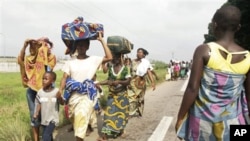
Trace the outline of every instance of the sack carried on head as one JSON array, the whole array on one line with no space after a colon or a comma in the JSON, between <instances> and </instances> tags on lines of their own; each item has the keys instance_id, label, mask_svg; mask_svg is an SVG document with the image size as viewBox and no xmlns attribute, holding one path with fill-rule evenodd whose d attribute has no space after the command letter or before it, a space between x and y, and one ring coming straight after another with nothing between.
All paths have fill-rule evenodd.
<instances>
[{"instance_id":1,"label":"sack carried on head","mask_svg":"<svg viewBox=\"0 0 250 141\"><path fill-rule=\"evenodd\" d=\"M70 53L72 50L76 50L74 49L74 45L75 41L87 39L94 40L99 36L98 32L101 32L103 37L103 32L104 32L102 24L90 23L84 22L84 21L83 17L77 17L73 22L64 24L62 27L61 37L64 43L67 47L67 49L65 53L66 55Z\"/></svg>"},{"instance_id":2,"label":"sack carried on head","mask_svg":"<svg viewBox=\"0 0 250 141\"><path fill-rule=\"evenodd\" d=\"M109 36L107 39L107 44L109 48L113 55L114 54L125 54L130 53L133 48L133 44L127 39L121 36Z\"/></svg>"}]
</instances>

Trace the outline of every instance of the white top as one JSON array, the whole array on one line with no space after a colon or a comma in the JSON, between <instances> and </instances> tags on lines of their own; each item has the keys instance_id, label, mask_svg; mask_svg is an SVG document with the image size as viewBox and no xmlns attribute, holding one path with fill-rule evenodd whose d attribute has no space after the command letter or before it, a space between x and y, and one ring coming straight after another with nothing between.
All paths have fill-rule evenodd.
<instances>
[{"instance_id":1,"label":"white top","mask_svg":"<svg viewBox=\"0 0 250 141\"><path fill-rule=\"evenodd\" d=\"M138 66L136 71L136 75L140 76L144 76L147 72L148 69L153 70L153 68L149 61L147 59L143 58L142 60L141 58L141 62Z\"/></svg>"},{"instance_id":2,"label":"white top","mask_svg":"<svg viewBox=\"0 0 250 141\"><path fill-rule=\"evenodd\" d=\"M59 90L58 88L54 88L51 92L46 92L42 89L39 90L37 94L35 103L37 103L41 104L41 124L47 126L51 121L55 122L55 125L58 126L59 122L59 102L57 100L56 95Z\"/></svg>"},{"instance_id":3,"label":"white top","mask_svg":"<svg viewBox=\"0 0 250 141\"><path fill-rule=\"evenodd\" d=\"M62 70L63 71L69 75L70 75L71 78L79 82L82 82L87 79L92 79L92 78L96 72L103 59L103 57L95 56L91 56L87 58L82 60L78 59L75 59L67 61L63 67Z\"/></svg>"}]
</instances>

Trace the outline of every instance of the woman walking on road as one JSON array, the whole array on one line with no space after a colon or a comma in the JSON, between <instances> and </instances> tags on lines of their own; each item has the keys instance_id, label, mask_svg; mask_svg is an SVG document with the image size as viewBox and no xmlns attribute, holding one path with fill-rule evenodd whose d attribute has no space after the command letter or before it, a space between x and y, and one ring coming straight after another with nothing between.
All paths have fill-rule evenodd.
<instances>
[{"instance_id":1,"label":"woman walking on road","mask_svg":"<svg viewBox=\"0 0 250 141\"><path fill-rule=\"evenodd\" d=\"M237 7L226 5L217 10L212 19L213 32L216 38L216 41L198 46L194 53L193 62L190 79L184 95L178 115L176 125L177 136L188 141L199 140L222 141L228 141L230 136L230 125L242 125L247 124L245 119L249 118L248 111L250 107L250 70L249 72L250 64L250 53L242 47L236 44L234 40L234 34L240 29L241 12Z\"/></svg>"},{"instance_id":2,"label":"woman walking on road","mask_svg":"<svg viewBox=\"0 0 250 141\"><path fill-rule=\"evenodd\" d=\"M98 139L98 141L104 141L108 139L109 138L117 138L117 137L125 135L124 130L128 122L129 112L129 103L127 91L127 86L129 85L131 78L130 72L128 67L123 64L124 58L123 59L123 54L119 53L114 53L113 56L112 65L107 68L108 70L108 80L103 81L98 83L98 84L103 85L108 85L109 91L108 97L107 100L107 105L104 109L104 114L103 125L102 129L103 137Z\"/></svg>"},{"instance_id":3,"label":"woman walking on road","mask_svg":"<svg viewBox=\"0 0 250 141\"><path fill-rule=\"evenodd\" d=\"M92 93L91 89L94 90L94 82L91 80L95 74L98 68L101 64L109 61L112 59L112 55L110 51L102 37L100 31L97 40L99 40L103 47L105 53L105 57L93 56L89 56L86 54L90 44L90 39L82 39L75 42L76 47L77 55L76 59L74 59L67 61L62 69L64 73L61 82L59 91L60 91L61 95L66 87L66 91L70 93L70 97L67 100L68 105L69 109L68 113L74 128L74 133L77 141L83 141L86 135L88 124L90 120L90 116L94 109L94 100L96 93ZM74 90L75 87L78 90ZM76 52L71 52L74 54Z\"/></svg>"},{"instance_id":4,"label":"woman walking on road","mask_svg":"<svg viewBox=\"0 0 250 141\"><path fill-rule=\"evenodd\" d=\"M131 75L132 73L132 79L128 88L128 92L130 107L130 111L129 113L130 117L139 116L141 117L143 113L144 107L144 98L146 90L146 75L148 75L149 79L150 80L152 89L155 90L155 83L152 72L153 68L150 63L146 58L145 60L145 56L148 55L148 51L142 48L138 48L140 49L137 49L137 58L133 60L132 61L132 70Z\"/></svg>"}]
</instances>

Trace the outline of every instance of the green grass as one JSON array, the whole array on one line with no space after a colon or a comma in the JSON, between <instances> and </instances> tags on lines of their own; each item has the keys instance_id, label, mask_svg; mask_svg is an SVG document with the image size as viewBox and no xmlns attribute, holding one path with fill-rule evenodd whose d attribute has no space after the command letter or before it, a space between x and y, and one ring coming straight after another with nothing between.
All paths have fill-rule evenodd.
<instances>
[{"instance_id":1,"label":"green grass","mask_svg":"<svg viewBox=\"0 0 250 141\"><path fill-rule=\"evenodd\" d=\"M18 72L12 72L8 73L0 73L0 109L0 140L13 141L26 141L31 139L30 130L30 123L28 107L26 99L26 88L23 87L21 81L20 73ZM60 108L60 123L59 127L69 123L69 121L65 118L64 113L64 109L62 105ZM159 83L165 81L165 69L156 69L155 71L160 79L156 82ZM98 71L97 74L97 80L100 81L104 80L107 78L107 74L103 74L102 71ZM56 71L57 76L56 87L59 87L60 81L62 77L63 73L60 71ZM102 104L105 105L106 99L106 97L102 97ZM107 94L107 87L103 86L104 90L104 94Z\"/></svg>"},{"instance_id":2,"label":"green grass","mask_svg":"<svg viewBox=\"0 0 250 141\"><path fill-rule=\"evenodd\" d=\"M16 118L12 118L4 119L5 120L1 122L0 127L0 140L7 141L26 141L30 139L30 135L29 132L30 128L29 124L26 123L28 122L23 122L22 119L22 115L24 114L18 114L14 117Z\"/></svg>"},{"instance_id":3,"label":"green grass","mask_svg":"<svg viewBox=\"0 0 250 141\"><path fill-rule=\"evenodd\" d=\"M24 95L24 89L21 85L21 78L19 73L0 73L0 79L1 77L0 84L0 95L1 93L0 104L1 106L5 105L6 106L12 105L16 103L24 100L26 98L22 95Z\"/></svg>"}]
</instances>

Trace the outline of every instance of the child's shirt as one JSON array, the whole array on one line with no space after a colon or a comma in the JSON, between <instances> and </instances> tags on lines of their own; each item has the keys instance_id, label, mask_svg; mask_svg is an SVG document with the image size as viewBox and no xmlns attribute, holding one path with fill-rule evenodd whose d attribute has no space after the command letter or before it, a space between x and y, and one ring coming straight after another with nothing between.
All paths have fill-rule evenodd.
<instances>
[{"instance_id":1,"label":"child's shirt","mask_svg":"<svg viewBox=\"0 0 250 141\"><path fill-rule=\"evenodd\" d=\"M54 88L52 91L48 92L46 92L42 89L39 90L36 97L36 101L34 102L41 104L41 124L47 126L51 121L55 122L55 125L58 126L59 122L59 103L56 97L56 95L59 90L58 88Z\"/></svg>"}]
</instances>

